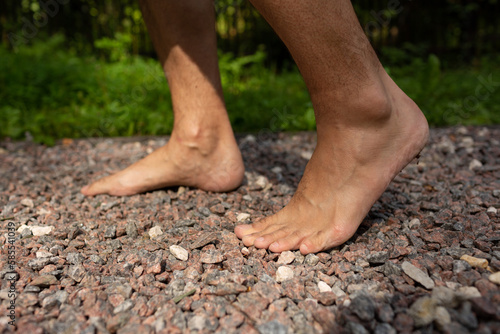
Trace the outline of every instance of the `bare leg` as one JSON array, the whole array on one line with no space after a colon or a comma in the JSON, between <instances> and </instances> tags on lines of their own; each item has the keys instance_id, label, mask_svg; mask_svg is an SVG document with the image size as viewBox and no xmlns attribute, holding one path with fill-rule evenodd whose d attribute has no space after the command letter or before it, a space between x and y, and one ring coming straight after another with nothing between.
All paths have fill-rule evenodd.
<instances>
[{"instance_id":1,"label":"bare leg","mask_svg":"<svg viewBox=\"0 0 500 334\"><path fill-rule=\"evenodd\" d=\"M276 252L298 248L304 254L321 251L343 243L353 235L372 206L399 171L405 167L423 148L428 138L428 127L426 119L413 101L404 94L384 71L359 24L349 0L326 1L304 0L300 1L288 0L277 1L263 0L251 0L287 45L305 79L314 106L317 125L317 146L295 194L288 205L278 213L250 225L238 226L235 231L247 246L253 245Z\"/></svg>"},{"instance_id":2,"label":"bare leg","mask_svg":"<svg viewBox=\"0 0 500 334\"><path fill-rule=\"evenodd\" d=\"M217 60L215 28L215 16L212 0L140 0L144 17L164 69L171 90L174 113L174 129L169 142L142 160L115 174L104 178L82 189L84 195L93 195L105 193L113 195L130 195L149 190L178 185L190 186L210 191L227 191L238 187L242 182L244 170L243 162L230 125L223 99Z\"/></svg>"}]
</instances>

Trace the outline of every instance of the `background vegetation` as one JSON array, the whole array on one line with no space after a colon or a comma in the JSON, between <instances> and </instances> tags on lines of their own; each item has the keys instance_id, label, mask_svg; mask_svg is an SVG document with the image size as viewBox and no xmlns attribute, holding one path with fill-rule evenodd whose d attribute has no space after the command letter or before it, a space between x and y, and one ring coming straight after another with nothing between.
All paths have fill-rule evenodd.
<instances>
[{"instance_id":1,"label":"background vegetation","mask_svg":"<svg viewBox=\"0 0 500 334\"><path fill-rule=\"evenodd\" d=\"M73 137L169 134L173 123L168 87L158 64L136 0L2 0L0 4L0 137L24 138L27 132L39 142L50 144L59 138ZM500 55L500 27L498 20L500 5L497 0L448 0L439 2L400 0L378 1L352 0L361 24L391 76L422 108L432 125L500 123ZM215 5L222 79L231 120L236 132L294 130L313 130L315 125L313 112L305 86L288 52L266 23L246 0L216 0Z\"/></svg>"}]
</instances>

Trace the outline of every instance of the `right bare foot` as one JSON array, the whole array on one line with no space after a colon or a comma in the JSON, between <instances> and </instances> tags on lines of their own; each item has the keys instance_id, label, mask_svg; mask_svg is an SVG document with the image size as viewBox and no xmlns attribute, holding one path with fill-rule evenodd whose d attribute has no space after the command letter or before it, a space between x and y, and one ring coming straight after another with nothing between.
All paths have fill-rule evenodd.
<instances>
[{"instance_id":1,"label":"right bare foot","mask_svg":"<svg viewBox=\"0 0 500 334\"><path fill-rule=\"evenodd\" d=\"M241 184L244 174L244 166L240 152L231 130L223 135L219 133L197 133L188 137L185 133L179 135L174 131L168 143L136 163L117 173L101 179L81 189L82 194L89 196L104 194L119 196L126 196L161 188L175 186L186 186L193 187L208 191L221 192L233 190Z\"/></svg>"}]
</instances>

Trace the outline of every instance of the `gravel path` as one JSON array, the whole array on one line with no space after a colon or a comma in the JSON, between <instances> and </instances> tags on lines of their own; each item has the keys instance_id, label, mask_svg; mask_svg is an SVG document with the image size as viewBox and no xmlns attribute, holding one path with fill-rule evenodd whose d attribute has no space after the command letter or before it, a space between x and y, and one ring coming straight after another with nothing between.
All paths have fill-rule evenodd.
<instances>
[{"instance_id":1,"label":"gravel path","mask_svg":"<svg viewBox=\"0 0 500 334\"><path fill-rule=\"evenodd\" d=\"M48 148L25 142L0 142L0 216L7 219L0 221L2 250L0 260L1 291L0 332L12 332L8 307L15 306L17 331L21 333L189 333L194 331L228 333L446 333L500 333L500 133L500 126L432 129L430 143L422 153L419 164L412 164L404 169L374 206L355 236L343 246L330 251L304 257L298 252L271 253L242 245L233 232L236 223L255 219L275 213L289 201L314 147L314 133L242 135L239 140L247 168L245 184L235 191L224 194L214 194L182 187L121 198L106 196L84 198L78 189L87 182L124 167L165 143L166 138L150 138L66 140L54 147ZM13 261L15 268L8 266L9 245ZM12 285L17 291L15 302L9 291Z\"/></svg>"}]
</instances>

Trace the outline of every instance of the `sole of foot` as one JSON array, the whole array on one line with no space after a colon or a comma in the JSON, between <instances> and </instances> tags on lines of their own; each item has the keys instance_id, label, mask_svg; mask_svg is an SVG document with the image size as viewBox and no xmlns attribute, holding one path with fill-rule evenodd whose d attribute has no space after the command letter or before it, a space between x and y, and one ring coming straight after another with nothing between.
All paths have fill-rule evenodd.
<instances>
[{"instance_id":1,"label":"sole of foot","mask_svg":"<svg viewBox=\"0 0 500 334\"><path fill-rule=\"evenodd\" d=\"M220 140L209 145L198 145L180 140L173 135L166 145L156 150L141 160L136 162L125 169L114 174L103 178L81 189L83 195L92 196L100 194L107 194L117 196L128 196L152 190L176 186L187 186L214 192L223 192L232 190L241 185L244 175L244 167L242 157L232 133L226 140Z\"/></svg>"}]
</instances>

